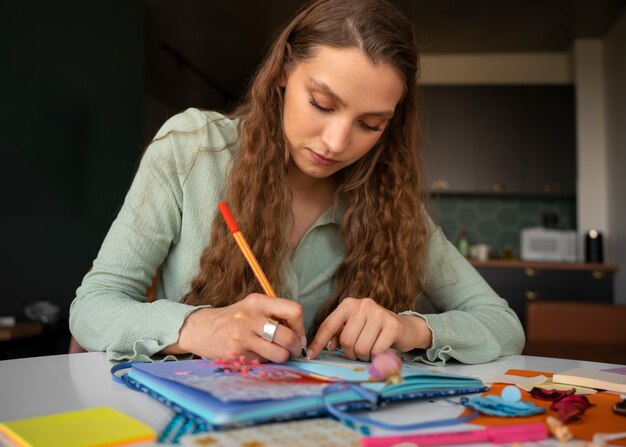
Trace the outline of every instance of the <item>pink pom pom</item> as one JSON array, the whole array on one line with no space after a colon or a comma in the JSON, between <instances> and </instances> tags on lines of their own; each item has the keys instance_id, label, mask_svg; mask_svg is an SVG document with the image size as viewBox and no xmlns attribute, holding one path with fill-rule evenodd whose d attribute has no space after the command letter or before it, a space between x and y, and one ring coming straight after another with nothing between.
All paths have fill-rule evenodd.
<instances>
[{"instance_id":1,"label":"pink pom pom","mask_svg":"<svg viewBox=\"0 0 626 447\"><path fill-rule=\"evenodd\" d=\"M396 375L400 372L402 365L402 360L394 351L389 350L382 353L375 355L369 368L370 375L373 380L382 381Z\"/></svg>"}]
</instances>

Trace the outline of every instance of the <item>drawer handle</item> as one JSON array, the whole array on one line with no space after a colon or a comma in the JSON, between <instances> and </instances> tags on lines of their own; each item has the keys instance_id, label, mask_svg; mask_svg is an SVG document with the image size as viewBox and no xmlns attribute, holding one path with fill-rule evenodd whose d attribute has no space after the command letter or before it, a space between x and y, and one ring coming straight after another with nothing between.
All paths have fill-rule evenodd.
<instances>
[{"instance_id":1,"label":"drawer handle","mask_svg":"<svg viewBox=\"0 0 626 447\"><path fill-rule=\"evenodd\" d=\"M549 193L555 193L560 191L560 185L556 183L547 183L549 184L544 184L543 189L544 192Z\"/></svg>"},{"instance_id":2,"label":"drawer handle","mask_svg":"<svg viewBox=\"0 0 626 447\"><path fill-rule=\"evenodd\" d=\"M535 291L530 290L526 290L525 293L525 295L528 300L534 300L539 298L539 293Z\"/></svg>"},{"instance_id":3,"label":"drawer handle","mask_svg":"<svg viewBox=\"0 0 626 447\"><path fill-rule=\"evenodd\" d=\"M440 191L444 191L449 189L449 184L447 181L443 180L438 180L434 182L433 183L432 188L435 190Z\"/></svg>"},{"instance_id":4,"label":"drawer handle","mask_svg":"<svg viewBox=\"0 0 626 447\"><path fill-rule=\"evenodd\" d=\"M498 192L502 192L506 191L507 187L506 183L500 182L496 182L498 183L494 183L492 187L494 191Z\"/></svg>"},{"instance_id":5,"label":"drawer handle","mask_svg":"<svg viewBox=\"0 0 626 447\"><path fill-rule=\"evenodd\" d=\"M535 277L537 273L537 271L533 268L528 267L528 268L525 269L525 274L529 277Z\"/></svg>"},{"instance_id":6,"label":"drawer handle","mask_svg":"<svg viewBox=\"0 0 626 447\"><path fill-rule=\"evenodd\" d=\"M606 272L605 272L598 270L593 270L592 273L592 277L595 279L604 279L606 276Z\"/></svg>"}]
</instances>

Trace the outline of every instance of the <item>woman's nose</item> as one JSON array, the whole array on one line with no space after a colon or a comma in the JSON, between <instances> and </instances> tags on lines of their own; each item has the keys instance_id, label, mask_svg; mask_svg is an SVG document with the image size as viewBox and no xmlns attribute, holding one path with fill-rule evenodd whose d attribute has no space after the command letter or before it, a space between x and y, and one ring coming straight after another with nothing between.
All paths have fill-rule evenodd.
<instances>
[{"instance_id":1,"label":"woman's nose","mask_svg":"<svg viewBox=\"0 0 626 447\"><path fill-rule=\"evenodd\" d=\"M322 134L322 141L332 153L340 153L347 147L350 139L352 127L352 123L346 119L336 118L338 119L333 119L328 122Z\"/></svg>"}]
</instances>

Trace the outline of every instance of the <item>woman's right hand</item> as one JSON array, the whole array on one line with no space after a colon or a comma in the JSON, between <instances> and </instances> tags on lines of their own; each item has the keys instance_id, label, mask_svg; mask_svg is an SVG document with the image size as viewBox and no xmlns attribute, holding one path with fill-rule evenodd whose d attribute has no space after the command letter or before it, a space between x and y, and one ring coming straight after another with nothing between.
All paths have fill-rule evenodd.
<instances>
[{"instance_id":1,"label":"woman's right hand","mask_svg":"<svg viewBox=\"0 0 626 447\"><path fill-rule=\"evenodd\" d=\"M243 355L251 359L281 363L285 361L291 356L300 357L302 349L306 344L303 321L302 308L299 303L281 298L273 298L260 294L250 294L241 301L222 308L201 308L191 313L186 319L180 331L178 342L165 348L162 352L168 354L191 353L206 358L232 358L234 354ZM268 319L281 321L277 328L272 343L263 337L263 328Z\"/></svg>"}]
</instances>

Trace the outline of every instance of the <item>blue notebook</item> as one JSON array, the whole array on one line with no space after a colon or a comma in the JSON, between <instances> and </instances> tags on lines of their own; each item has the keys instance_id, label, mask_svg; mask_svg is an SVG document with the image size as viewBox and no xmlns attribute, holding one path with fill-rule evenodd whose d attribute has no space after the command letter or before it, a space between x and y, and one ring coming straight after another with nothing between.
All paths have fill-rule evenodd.
<instances>
[{"instance_id":1,"label":"blue notebook","mask_svg":"<svg viewBox=\"0 0 626 447\"><path fill-rule=\"evenodd\" d=\"M377 395L376 407L397 400L425 398L482 392L488 390L478 378L430 371L423 367L412 364L404 364L400 374L404 380L394 384L369 380L369 363L346 360L334 354L330 353L311 361L292 360L282 364L263 364L236 371L207 360L190 360L150 363L134 363L121 378L127 385L146 393L197 423L209 429L233 428L262 423L328 415L324 399L343 410L371 408L371 403L352 389L344 389L325 395L324 389L334 383L346 381L354 383Z\"/></svg>"}]
</instances>

